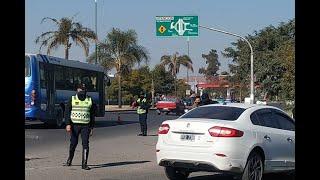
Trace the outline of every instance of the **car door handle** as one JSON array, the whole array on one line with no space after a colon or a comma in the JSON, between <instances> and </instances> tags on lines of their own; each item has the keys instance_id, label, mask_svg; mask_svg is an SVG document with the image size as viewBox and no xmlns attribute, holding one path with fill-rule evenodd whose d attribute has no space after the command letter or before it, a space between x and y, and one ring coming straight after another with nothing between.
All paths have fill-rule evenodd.
<instances>
[{"instance_id":1,"label":"car door handle","mask_svg":"<svg viewBox=\"0 0 320 180\"><path fill-rule=\"evenodd\" d=\"M293 142L293 139L289 138L287 138L288 143L289 142Z\"/></svg>"},{"instance_id":2,"label":"car door handle","mask_svg":"<svg viewBox=\"0 0 320 180\"><path fill-rule=\"evenodd\" d=\"M267 140L271 140L271 138L267 135L266 135L263 137Z\"/></svg>"}]
</instances>

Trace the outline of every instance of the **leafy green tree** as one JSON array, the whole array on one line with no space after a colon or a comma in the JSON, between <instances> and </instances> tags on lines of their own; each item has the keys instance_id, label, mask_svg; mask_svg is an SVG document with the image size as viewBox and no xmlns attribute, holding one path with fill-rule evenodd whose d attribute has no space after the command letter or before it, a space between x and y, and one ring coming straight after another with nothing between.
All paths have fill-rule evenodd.
<instances>
[{"instance_id":1,"label":"leafy green tree","mask_svg":"<svg viewBox=\"0 0 320 180\"><path fill-rule=\"evenodd\" d=\"M202 59L203 57L207 65L207 68L205 68L203 67L199 69L199 73L205 75L206 79L209 79L213 77L218 75L217 70L218 72L220 64L218 60L218 55L216 50L212 49L211 49L209 53L210 54L202 54Z\"/></svg>"},{"instance_id":2,"label":"leafy green tree","mask_svg":"<svg viewBox=\"0 0 320 180\"><path fill-rule=\"evenodd\" d=\"M177 73L179 73L180 67L181 65L186 67L186 68L191 70L193 72L192 60L191 60L189 56L185 55L179 56L179 53L177 52L172 55L163 55L160 60L161 61L161 65L166 66L168 67L169 71L175 78L175 82L177 78ZM176 82L175 85L175 91L177 92Z\"/></svg>"},{"instance_id":3,"label":"leafy green tree","mask_svg":"<svg viewBox=\"0 0 320 180\"><path fill-rule=\"evenodd\" d=\"M154 84L155 92L161 94L166 94L164 95L171 94L173 91L174 93L174 77L171 72L168 72L166 71L164 66L159 64L155 66L151 73L154 80Z\"/></svg>"},{"instance_id":4,"label":"leafy green tree","mask_svg":"<svg viewBox=\"0 0 320 180\"><path fill-rule=\"evenodd\" d=\"M70 49L72 45L71 41L75 42L75 44L82 47L86 56L88 56L89 52L89 40L91 40L95 42L97 39L96 34L90 29L86 27L83 27L79 22L75 22L74 23L73 18L64 17L59 20L53 18L47 17L42 19L41 23L42 23L47 20L51 20L57 26L56 30L46 32L37 37L35 42L38 44L40 43L41 45L39 50L40 52L43 46L47 47L47 53L49 56L52 50L56 50L60 45L64 46L65 54L65 59L69 59L69 49Z\"/></svg>"},{"instance_id":5,"label":"leafy green tree","mask_svg":"<svg viewBox=\"0 0 320 180\"><path fill-rule=\"evenodd\" d=\"M98 62L107 69L115 68L117 73L116 75L118 79L118 106L121 107L122 98L121 95L121 77L126 74L130 73L130 71L134 65L139 64L144 60L147 64L149 59L148 52L144 46L138 45L138 37L136 32L131 29L127 31L122 31L119 29L113 28L111 32L108 33L106 39L102 42L100 42L98 46L97 57ZM93 53L88 59L89 62L94 62L95 58L95 53Z\"/></svg>"},{"instance_id":6,"label":"leafy green tree","mask_svg":"<svg viewBox=\"0 0 320 180\"><path fill-rule=\"evenodd\" d=\"M294 86L295 68L294 63L295 59L294 55L295 33L295 20L294 19L286 23L281 23L277 28L271 25L259 31L260 32L255 31L253 35L248 35L246 38L252 43L254 54L254 70L256 85L260 86L259 90L264 97L269 97L272 99L275 97L280 97L292 100L294 99ZM242 40L239 40L231 44L235 47L227 47L222 54L228 58L232 58L232 64L229 65L231 75L230 79L240 87L240 94L241 92L241 88L245 88L245 94L247 94L250 80L250 50L246 43Z\"/></svg>"}]
</instances>

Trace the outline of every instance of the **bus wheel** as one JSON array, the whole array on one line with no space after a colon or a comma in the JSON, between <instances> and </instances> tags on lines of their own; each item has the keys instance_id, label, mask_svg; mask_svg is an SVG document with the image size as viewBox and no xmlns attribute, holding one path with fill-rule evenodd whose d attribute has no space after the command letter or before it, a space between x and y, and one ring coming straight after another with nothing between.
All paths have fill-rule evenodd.
<instances>
[{"instance_id":1,"label":"bus wheel","mask_svg":"<svg viewBox=\"0 0 320 180\"><path fill-rule=\"evenodd\" d=\"M62 128L64 126L64 122L63 111L60 107L58 110L57 108L56 123L56 127L58 128Z\"/></svg>"}]
</instances>

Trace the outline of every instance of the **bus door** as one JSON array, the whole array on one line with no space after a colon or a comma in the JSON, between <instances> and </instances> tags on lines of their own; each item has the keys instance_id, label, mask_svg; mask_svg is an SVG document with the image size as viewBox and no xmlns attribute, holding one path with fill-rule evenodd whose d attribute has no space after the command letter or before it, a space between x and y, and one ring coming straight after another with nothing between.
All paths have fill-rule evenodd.
<instances>
[{"instance_id":1,"label":"bus door","mask_svg":"<svg viewBox=\"0 0 320 180\"><path fill-rule=\"evenodd\" d=\"M45 78L47 81L47 86L46 90L47 98L47 111L50 118L51 120L54 116L55 112L55 89L54 73L54 69L53 65L48 63L44 63L45 74Z\"/></svg>"}]
</instances>

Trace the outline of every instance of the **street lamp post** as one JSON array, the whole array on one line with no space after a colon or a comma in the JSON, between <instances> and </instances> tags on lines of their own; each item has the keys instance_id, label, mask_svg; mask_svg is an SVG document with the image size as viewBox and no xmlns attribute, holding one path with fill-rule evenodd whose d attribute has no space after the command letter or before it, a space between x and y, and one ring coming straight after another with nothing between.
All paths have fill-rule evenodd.
<instances>
[{"instance_id":1,"label":"street lamp post","mask_svg":"<svg viewBox=\"0 0 320 180\"><path fill-rule=\"evenodd\" d=\"M253 50L251 45L249 41L245 38L237 34L232 33L221 30L214 28L207 27L205 26L199 25L199 27L203 27L202 28L210 30L219 32L230 35L238 37L242 39L249 45L251 53L250 57L251 63L251 76L250 93L250 97L251 103L254 103L254 84L253 75L254 77L253 72Z\"/></svg>"},{"instance_id":2,"label":"street lamp post","mask_svg":"<svg viewBox=\"0 0 320 180\"><path fill-rule=\"evenodd\" d=\"M97 28L97 0L95 0L95 31L96 35L95 48L95 64L97 64L97 43L98 39Z\"/></svg>"},{"instance_id":3,"label":"street lamp post","mask_svg":"<svg viewBox=\"0 0 320 180\"><path fill-rule=\"evenodd\" d=\"M187 40L188 54L189 59L190 58L189 53L189 40L190 40L188 35ZM187 66L187 83L189 83L189 79L188 70L189 69Z\"/></svg>"},{"instance_id":4,"label":"street lamp post","mask_svg":"<svg viewBox=\"0 0 320 180\"><path fill-rule=\"evenodd\" d=\"M176 53L174 59L175 57L174 61L175 59L174 66L174 71L175 85L175 95L177 98L177 55Z\"/></svg>"}]
</instances>

